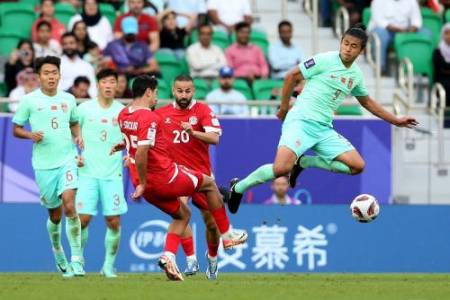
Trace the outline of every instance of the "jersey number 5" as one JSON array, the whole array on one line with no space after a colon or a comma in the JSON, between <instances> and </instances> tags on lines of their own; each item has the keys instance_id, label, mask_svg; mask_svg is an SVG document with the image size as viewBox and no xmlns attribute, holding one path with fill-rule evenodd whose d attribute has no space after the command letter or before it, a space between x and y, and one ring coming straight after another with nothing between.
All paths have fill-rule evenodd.
<instances>
[{"instance_id":1,"label":"jersey number 5","mask_svg":"<svg viewBox=\"0 0 450 300\"><path fill-rule=\"evenodd\" d=\"M178 130L174 130L173 132L175 136L174 135L173 143L188 143L190 138L188 133L186 131L182 130L183 131Z\"/></svg>"},{"instance_id":2,"label":"jersey number 5","mask_svg":"<svg viewBox=\"0 0 450 300\"><path fill-rule=\"evenodd\" d=\"M137 144L138 138L139 137L132 135L131 134L129 139L128 136L124 134L123 135L126 145L127 151L129 154L130 148L130 147L135 149L137 148Z\"/></svg>"}]
</instances>

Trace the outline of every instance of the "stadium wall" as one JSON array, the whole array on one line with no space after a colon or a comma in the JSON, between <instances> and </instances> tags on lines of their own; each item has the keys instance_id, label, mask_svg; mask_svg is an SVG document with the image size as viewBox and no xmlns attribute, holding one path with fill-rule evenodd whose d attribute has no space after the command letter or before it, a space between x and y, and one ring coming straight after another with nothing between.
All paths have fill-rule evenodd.
<instances>
[{"instance_id":1,"label":"stadium wall","mask_svg":"<svg viewBox=\"0 0 450 300\"><path fill-rule=\"evenodd\" d=\"M391 126L385 122L379 120L359 118L355 119L339 119L335 121L335 129L349 140L359 150L366 161L366 169L361 175L355 176L340 175L313 169L306 171L300 178L300 186L289 194L309 204L338 203L347 203L358 194L369 193L377 197L380 203L389 203L391 196ZM224 132L219 145L211 149L211 156L215 175L218 183L227 186L230 179L237 176L242 177L261 165L273 161L280 134L281 124L277 119L230 119L226 118L221 120ZM31 165L31 142L12 137L12 128L11 119L3 116L0 120L1 143L0 148L0 202L38 202L38 190L34 182L34 175ZM262 202L271 196L269 185L262 185L247 193L244 201L256 203ZM125 175L127 196L131 193L132 187Z\"/></svg>"},{"instance_id":2,"label":"stadium wall","mask_svg":"<svg viewBox=\"0 0 450 300\"><path fill-rule=\"evenodd\" d=\"M382 206L379 218L370 224L360 224L352 219L347 205L319 205L290 207L253 205L242 205L239 214L230 216L235 228L249 231L249 244L226 253L220 250L220 270L228 272L444 272L450 272L450 236L447 231L450 226L450 206L402 206L388 205ZM37 204L1 204L0 209L0 227L2 231L2 241L0 245L0 272L19 272L26 271L45 272L56 271L45 225L48 212ZM156 260L161 254L169 218L149 205L145 206L134 204L123 218L122 239L116 265L119 272L157 272ZM89 238L85 253L87 271L98 272L102 266L104 251L103 243L105 228L103 218L97 216L90 226ZM193 209L192 223L196 247L202 270L205 270L205 254L204 229L198 210ZM184 256L179 249L178 264L183 271L185 265ZM64 235L64 249L69 249Z\"/></svg>"}]
</instances>

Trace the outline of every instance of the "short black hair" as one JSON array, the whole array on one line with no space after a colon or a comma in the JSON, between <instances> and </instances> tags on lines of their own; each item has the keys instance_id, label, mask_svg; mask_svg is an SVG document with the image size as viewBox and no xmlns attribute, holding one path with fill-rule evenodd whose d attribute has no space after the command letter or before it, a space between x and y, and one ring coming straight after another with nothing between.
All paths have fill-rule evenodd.
<instances>
[{"instance_id":1,"label":"short black hair","mask_svg":"<svg viewBox=\"0 0 450 300\"><path fill-rule=\"evenodd\" d=\"M49 27L50 30L52 30L52 26L51 23L45 20L42 20L38 22L36 26L37 30L38 30L43 26L45 26Z\"/></svg>"},{"instance_id":2,"label":"short black hair","mask_svg":"<svg viewBox=\"0 0 450 300\"><path fill-rule=\"evenodd\" d=\"M343 38L347 35L357 38L361 40L361 46L363 50L366 47L368 39L368 35L367 35L365 26L363 24L359 23L354 25L353 26L346 30L342 38Z\"/></svg>"},{"instance_id":3,"label":"short black hair","mask_svg":"<svg viewBox=\"0 0 450 300\"><path fill-rule=\"evenodd\" d=\"M251 27L249 23L245 22L240 22L236 24L235 27L236 32L240 31L241 29L246 28L250 29Z\"/></svg>"},{"instance_id":4,"label":"short black hair","mask_svg":"<svg viewBox=\"0 0 450 300\"><path fill-rule=\"evenodd\" d=\"M203 23L198 26L198 31L199 33L201 29L206 27L212 30L213 30L213 28L210 24L206 23Z\"/></svg>"},{"instance_id":5,"label":"short black hair","mask_svg":"<svg viewBox=\"0 0 450 300\"><path fill-rule=\"evenodd\" d=\"M182 75L178 75L175 79L174 82L179 82L177 81L186 82L193 82L193 78L189 75L185 74L180 74Z\"/></svg>"},{"instance_id":6,"label":"short black hair","mask_svg":"<svg viewBox=\"0 0 450 300\"><path fill-rule=\"evenodd\" d=\"M98 81L99 81L104 78L110 77L111 76L115 78L116 80L118 79L118 75L116 71L110 68L106 68L99 71L96 76L97 80Z\"/></svg>"},{"instance_id":7,"label":"short black hair","mask_svg":"<svg viewBox=\"0 0 450 300\"><path fill-rule=\"evenodd\" d=\"M289 26L291 28L293 27L291 22L287 20L281 20L283 21L279 22L278 26L278 30L279 30L284 26Z\"/></svg>"},{"instance_id":8,"label":"short black hair","mask_svg":"<svg viewBox=\"0 0 450 300\"><path fill-rule=\"evenodd\" d=\"M146 75L142 75L135 78L134 79L132 85L132 92L133 96L135 99L141 97L145 94L146 90L149 89L153 91L157 88L158 83L156 78L153 76Z\"/></svg>"},{"instance_id":9,"label":"short black hair","mask_svg":"<svg viewBox=\"0 0 450 300\"><path fill-rule=\"evenodd\" d=\"M84 83L90 85L90 80L85 76L77 76L74 80L73 86L75 86L75 87L81 84L82 83Z\"/></svg>"},{"instance_id":10,"label":"short black hair","mask_svg":"<svg viewBox=\"0 0 450 300\"><path fill-rule=\"evenodd\" d=\"M69 37L73 37L76 41L76 37L73 32L65 32L61 37L61 41L62 41L66 38Z\"/></svg>"},{"instance_id":11,"label":"short black hair","mask_svg":"<svg viewBox=\"0 0 450 300\"><path fill-rule=\"evenodd\" d=\"M41 6L44 2L49 1L51 1L54 5L56 2L56 0L41 0Z\"/></svg>"},{"instance_id":12,"label":"short black hair","mask_svg":"<svg viewBox=\"0 0 450 300\"><path fill-rule=\"evenodd\" d=\"M44 56L46 57L41 57L36 59L35 62L35 72L39 74L41 69L44 64L50 64L56 66L58 70L60 70L61 59L55 56Z\"/></svg>"}]
</instances>

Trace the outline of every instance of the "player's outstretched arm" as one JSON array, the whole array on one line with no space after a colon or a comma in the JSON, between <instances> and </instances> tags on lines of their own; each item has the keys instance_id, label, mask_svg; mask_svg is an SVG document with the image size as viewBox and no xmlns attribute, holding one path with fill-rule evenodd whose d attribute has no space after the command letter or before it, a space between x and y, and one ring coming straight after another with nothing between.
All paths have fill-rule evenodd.
<instances>
[{"instance_id":1,"label":"player's outstretched arm","mask_svg":"<svg viewBox=\"0 0 450 300\"><path fill-rule=\"evenodd\" d=\"M146 185L147 173L147 165L148 153L150 146L148 145L140 145L142 146L138 146L136 151L135 158L135 163L139 179L139 183L136 187L135 191L132 195L132 198L136 200L142 196L145 190Z\"/></svg>"},{"instance_id":2,"label":"player's outstretched arm","mask_svg":"<svg viewBox=\"0 0 450 300\"><path fill-rule=\"evenodd\" d=\"M292 70L288 72L283 83L281 94L281 102L280 107L277 113L277 117L281 120L284 120L289 109L289 104L294 87L302 81L305 80L299 68L297 67Z\"/></svg>"},{"instance_id":3,"label":"player's outstretched arm","mask_svg":"<svg viewBox=\"0 0 450 300\"><path fill-rule=\"evenodd\" d=\"M42 131L32 132L29 131L24 128L24 127L14 123L13 130L13 135L18 138L25 139L30 139L34 141L32 142L38 143L44 138L44 134Z\"/></svg>"},{"instance_id":4,"label":"player's outstretched arm","mask_svg":"<svg viewBox=\"0 0 450 300\"><path fill-rule=\"evenodd\" d=\"M363 107L376 116L394 125L399 127L403 127L412 128L419 124L415 118L411 117L397 117L391 113L386 110L369 96L356 96L357 99Z\"/></svg>"}]
</instances>

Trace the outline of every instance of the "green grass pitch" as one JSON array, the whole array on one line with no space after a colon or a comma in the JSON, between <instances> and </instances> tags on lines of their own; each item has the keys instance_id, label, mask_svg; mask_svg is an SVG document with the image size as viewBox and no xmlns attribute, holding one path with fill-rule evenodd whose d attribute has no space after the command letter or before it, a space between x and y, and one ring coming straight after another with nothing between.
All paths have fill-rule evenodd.
<instances>
[{"instance_id":1,"label":"green grass pitch","mask_svg":"<svg viewBox=\"0 0 450 300\"><path fill-rule=\"evenodd\" d=\"M57 274L47 273L0 273L0 299L10 300L21 299L56 299L60 300L79 299L124 299L135 300L142 299L189 300L194 299L225 300L254 299L263 300L270 299L285 300L289 299L338 300L368 300L372 299L383 300L399 300L450 299L450 275L446 274L260 274L245 274L221 273L218 281L209 281L201 274L192 277L186 278L184 282L168 282L163 274L122 274L116 279L106 279L97 274L88 274L83 278L76 278L64 279Z\"/></svg>"}]
</instances>

